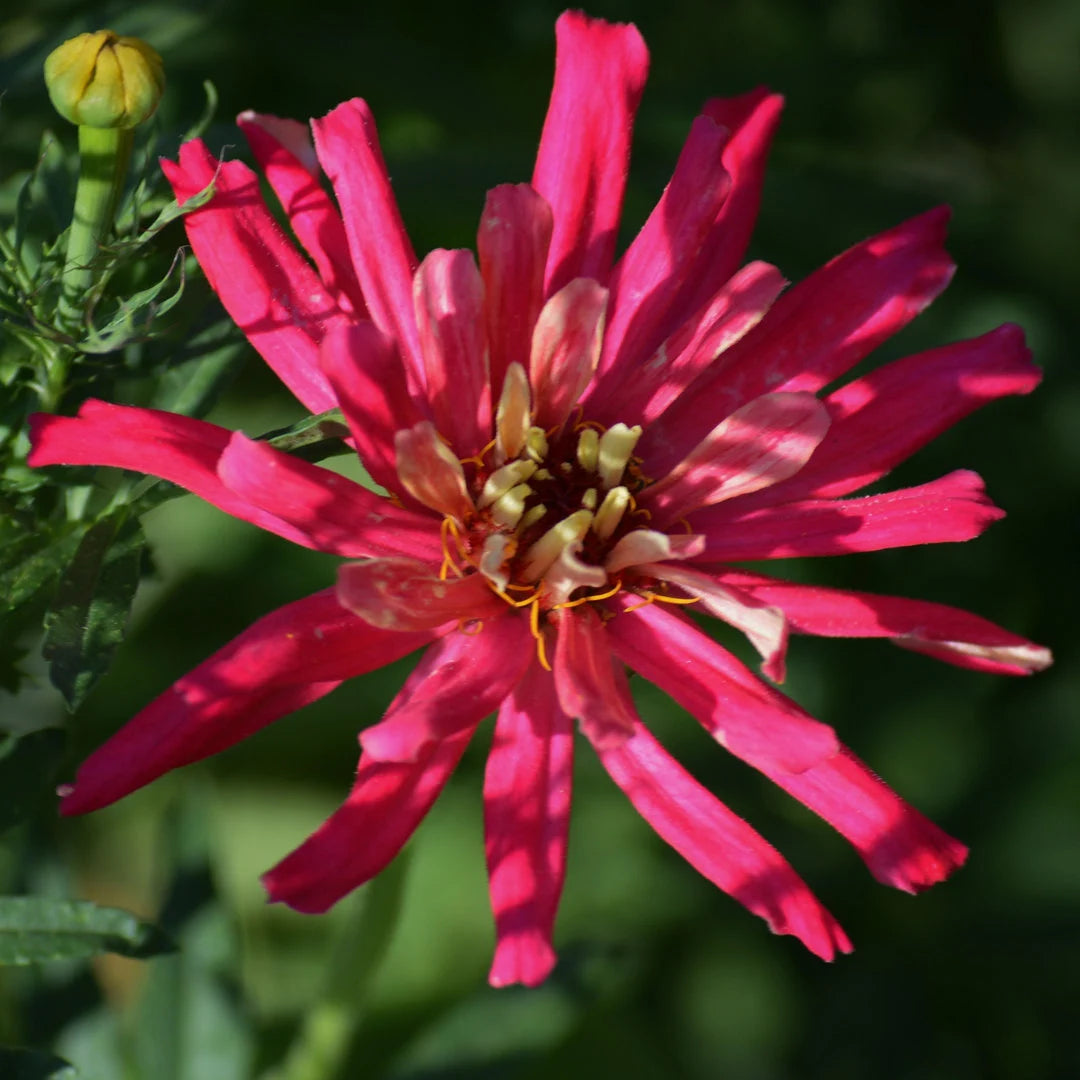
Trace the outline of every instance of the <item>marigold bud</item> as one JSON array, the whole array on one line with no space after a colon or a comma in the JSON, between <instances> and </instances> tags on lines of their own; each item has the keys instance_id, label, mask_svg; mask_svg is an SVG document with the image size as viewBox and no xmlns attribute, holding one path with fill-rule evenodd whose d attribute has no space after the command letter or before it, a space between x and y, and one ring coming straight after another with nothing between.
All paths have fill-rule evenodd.
<instances>
[{"instance_id":1,"label":"marigold bud","mask_svg":"<svg viewBox=\"0 0 1080 1080\"><path fill-rule=\"evenodd\" d=\"M48 56L44 64L45 79L51 101L62 117L77 125L98 128L132 128L149 118L156 109L164 89L165 81L161 57L153 48L138 38L119 36L108 29L79 35L63 43Z\"/></svg>"}]
</instances>

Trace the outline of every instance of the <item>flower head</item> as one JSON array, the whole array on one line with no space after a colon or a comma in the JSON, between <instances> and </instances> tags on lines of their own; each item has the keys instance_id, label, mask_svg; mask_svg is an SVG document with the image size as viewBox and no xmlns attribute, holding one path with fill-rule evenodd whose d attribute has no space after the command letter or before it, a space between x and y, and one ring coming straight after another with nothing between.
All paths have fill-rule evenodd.
<instances>
[{"instance_id":1,"label":"flower head","mask_svg":"<svg viewBox=\"0 0 1080 1080\"><path fill-rule=\"evenodd\" d=\"M934 210L849 249L792 289L768 263L742 264L781 99L762 90L704 106L657 207L618 261L614 251L633 120L648 60L638 31L569 13L559 19L555 84L532 181L490 191L480 221L476 252L435 250L417 263L393 199L370 110L358 99L305 126L248 112L238 119L308 259L276 227L250 170L189 142L165 169L180 200L215 180L215 198L187 218L190 241L211 283L251 342L304 405L317 412L340 407L364 466L390 498L238 433L177 415L88 401L76 418L38 417L33 463L97 463L151 471L276 534L346 559L335 587L269 614L147 707L83 764L63 809L72 814L103 806L170 769L216 752L358 675L422 647L422 658L381 720L363 730L356 783L340 810L264 878L272 899L320 912L385 867L426 814L485 715L498 713L484 781L486 849L497 935L492 983L539 983L555 963L550 939L564 873L575 723L642 816L698 870L758 915L826 959L851 947L844 932L777 851L678 766L639 720L628 687L627 668L659 685L725 747L813 809L851 841L878 880L913 892L946 878L967 851L898 797L816 720L779 692L789 632L881 638L965 667L1021 675L1047 665L1048 651L977 617L933 603L787 583L732 563L971 539L1000 516L976 475L962 470L917 487L850 498L966 414L999 396L1030 391L1040 378L1014 326L898 361L834 388L849 369L931 302L954 270L942 247L946 211ZM766 682L708 636L688 611L712 615L742 630L761 654Z\"/></svg>"}]
</instances>

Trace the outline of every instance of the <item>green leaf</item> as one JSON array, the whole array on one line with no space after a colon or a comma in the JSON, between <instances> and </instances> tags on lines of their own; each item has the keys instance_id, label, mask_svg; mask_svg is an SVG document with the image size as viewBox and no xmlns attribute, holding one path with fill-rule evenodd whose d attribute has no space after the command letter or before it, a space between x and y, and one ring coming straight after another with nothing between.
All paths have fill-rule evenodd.
<instances>
[{"instance_id":1,"label":"green leaf","mask_svg":"<svg viewBox=\"0 0 1080 1080\"><path fill-rule=\"evenodd\" d=\"M0 832L17 825L31 814L45 793L52 788L64 753L66 736L63 730L58 728L46 728L18 737L11 735L0 741Z\"/></svg>"},{"instance_id":2,"label":"green leaf","mask_svg":"<svg viewBox=\"0 0 1080 1080\"><path fill-rule=\"evenodd\" d=\"M350 433L339 408L322 413L307 417L290 427L269 432L259 437L277 448L312 462L347 452L348 448L343 441Z\"/></svg>"},{"instance_id":3,"label":"green leaf","mask_svg":"<svg viewBox=\"0 0 1080 1080\"><path fill-rule=\"evenodd\" d=\"M225 386L233 377L248 347L246 342L235 333L235 325L222 320L196 336L184 350L191 357L170 365L156 382L150 407L197 417L204 416Z\"/></svg>"},{"instance_id":4,"label":"green leaf","mask_svg":"<svg viewBox=\"0 0 1080 1080\"><path fill-rule=\"evenodd\" d=\"M116 648L123 639L131 606L139 580L142 556L146 541L139 521L124 510L91 526L62 577L51 606L45 617L45 638L42 653L50 663L50 680L64 696L71 711L78 708L96 681L107 669Z\"/></svg>"},{"instance_id":5,"label":"green leaf","mask_svg":"<svg viewBox=\"0 0 1080 1080\"><path fill-rule=\"evenodd\" d=\"M0 897L0 965L24 965L46 961L84 958L104 952L112 952L133 958L142 959L162 953L174 951L175 945L159 928L121 909L100 906L89 901L47 899L40 897Z\"/></svg>"},{"instance_id":6,"label":"green leaf","mask_svg":"<svg viewBox=\"0 0 1080 1080\"><path fill-rule=\"evenodd\" d=\"M82 538L82 531L74 531L60 537L29 556L17 566L0 575L0 610L13 611L30 600L42 589L53 582L69 563Z\"/></svg>"},{"instance_id":7,"label":"green leaf","mask_svg":"<svg viewBox=\"0 0 1080 1080\"><path fill-rule=\"evenodd\" d=\"M7 1080L77 1080L78 1074L75 1068L61 1058L47 1052L29 1049L0 1047L0 1076Z\"/></svg>"}]
</instances>

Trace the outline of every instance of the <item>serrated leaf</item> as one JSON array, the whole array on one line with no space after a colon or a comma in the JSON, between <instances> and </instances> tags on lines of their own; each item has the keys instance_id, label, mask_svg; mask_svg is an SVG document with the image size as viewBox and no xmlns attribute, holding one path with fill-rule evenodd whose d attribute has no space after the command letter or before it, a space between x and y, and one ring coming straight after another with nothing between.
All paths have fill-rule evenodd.
<instances>
[{"instance_id":1,"label":"serrated leaf","mask_svg":"<svg viewBox=\"0 0 1080 1080\"><path fill-rule=\"evenodd\" d=\"M131 605L138 585L142 555L146 542L141 526L136 518L124 513L96 522L86 533L70 564L63 573L51 606L45 617L45 637L42 654L50 663L50 680L63 695L71 711L78 708L96 681L107 669L116 648L123 639Z\"/></svg>"},{"instance_id":2,"label":"serrated leaf","mask_svg":"<svg viewBox=\"0 0 1080 1080\"><path fill-rule=\"evenodd\" d=\"M174 951L176 946L158 927L124 910L101 906L89 901L51 899L39 897L0 897L0 965L24 965L54 960L78 959L108 952L139 959Z\"/></svg>"},{"instance_id":3,"label":"serrated leaf","mask_svg":"<svg viewBox=\"0 0 1080 1080\"><path fill-rule=\"evenodd\" d=\"M116 313L106 326L99 330L95 328L75 346L82 353L92 355L102 355L119 351L128 345L146 338L155 319L168 313L182 297L186 280L183 260L178 253L165 275L160 281L126 299L120 301ZM171 295L159 302L158 297L174 277L174 270L178 271L179 282Z\"/></svg>"},{"instance_id":4,"label":"serrated leaf","mask_svg":"<svg viewBox=\"0 0 1080 1080\"><path fill-rule=\"evenodd\" d=\"M74 531L58 538L30 555L18 565L0 575L0 610L11 612L32 599L39 591L56 580L67 565L80 543L83 534L79 531Z\"/></svg>"},{"instance_id":5,"label":"serrated leaf","mask_svg":"<svg viewBox=\"0 0 1080 1080\"><path fill-rule=\"evenodd\" d=\"M23 1048L0 1047L0 1076L7 1080L78 1080L78 1072L71 1064L48 1052Z\"/></svg>"},{"instance_id":6,"label":"serrated leaf","mask_svg":"<svg viewBox=\"0 0 1080 1080\"><path fill-rule=\"evenodd\" d=\"M64 752L66 736L63 730L58 728L46 728L20 736L9 735L0 742L0 833L18 824L33 812L46 792L52 789Z\"/></svg>"}]
</instances>

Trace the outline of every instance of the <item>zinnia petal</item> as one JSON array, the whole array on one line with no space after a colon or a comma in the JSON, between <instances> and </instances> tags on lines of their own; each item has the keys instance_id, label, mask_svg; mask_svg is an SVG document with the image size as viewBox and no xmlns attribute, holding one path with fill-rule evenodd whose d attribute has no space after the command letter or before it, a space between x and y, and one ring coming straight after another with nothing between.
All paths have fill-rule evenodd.
<instances>
[{"instance_id":1,"label":"zinnia petal","mask_svg":"<svg viewBox=\"0 0 1080 1080\"><path fill-rule=\"evenodd\" d=\"M386 762L363 754L352 789L344 804L304 843L264 875L262 880L271 902L283 902L297 911L314 914L325 912L341 898L382 871L402 848L437 798L460 759L472 735L471 727L425 747L413 763Z\"/></svg>"},{"instance_id":2,"label":"zinnia petal","mask_svg":"<svg viewBox=\"0 0 1080 1080\"><path fill-rule=\"evenodd\" d=\"M381 760L415 762L427 745L472 728L503 701L534 657L534 648L526 619L511 614L489 620L474 632L454 631L429 647L380 722L364 730L359 738L365 753Z\"/></svg>"},{"instance_id":3,"label":"zinnia petal","mask_svg":"<svg viewBox=\"0 0 1080 1080\"><path fill-rule=\"evenodd\" d=\"M903 647L925 653L958 666L1001 674L1025 675L1045 669L1053 660L1049 650L973 614L944 605L920 600L791 583L740 571L725 571L716 577L783 611L795 632L832 637L884 637Z\"/></svg>"},{"instance_id":4,"label":"zinnia petal","mask_svg":"<svg viewBox=\"0 0 1080 1080\"><path fill-rule=\"evenodd\" d=\"M556 59L555 80L531 185L548 202L554 213L554 229L547 263L546 290L549 295L576 277L591 277L604 284L611 269L628 166L631 130L648 68L648 52L638 30L632 25L613 25L568 10L556 21Z\"/></svg>"},{"instance_id":5,"label":"zinnia petal","mask_svg":"<svg viewBox=\"0 0 1080 1080\"><path fill-rule=\"evenodd\" d=\"M936 481L879 495L848 499L808 499L740 514L738 500L695 513L692 527L707 537L699 562L720 562L805 556L825 556L943 542L961 542L974 538L1005 514L987 498L981 477L967 470L957 470Z\"/></svg>"},{"instance_id":6,"label":"zinnia petal","mask_svg":"<svg viewBox=\"0 0 1080 1080\"><path fill-rule=\"evenodd\" d=\"M551 940L555 918L565 876L572 783L574 725L559 706L550 675L534 662L500 708L484 778L484 834L492 906L496 925L496 947L488 981L495 987L517 984L536 986L545 979L556 962Z\"/></svg>"},{"instance_id":7,"label":"zinnia petal","mask_svg":"<svg viewBox=\"0 0 1080 1080\"><path fill-rule=\"evenodd\" d=\"M317 362L319 344L329 329L347 320L321 280L280 229L262 200L256 175L241 162L218 162L199 139L182 145L177 163L162 159L161 166L180 203L214 182L214 195L207 204L184 216L186 232L202 271L230 315L254 347L297 398L315 414L336 407L333 394Z\"/></svg>"},{"instance_id":8,"label":"zinnia petal","mask_svg":"<svg viewBox=\"0 0 1080 1080\"><path fill-rule=\"evenodd\" d=\"M607 624L612 649L627 665L663 690L700 722L712 736L734 755L759 769L801 772L836 753L839 745L832 729L812 718L792 701L760 681L734 657L687 620L665 609L661 602L627 612L628 602L623 603L623 611Z\"/></svg>"},{"instance_id":9,"label":"zinnia petal","mask_svg":"<svg viewBox=\"0 0 1080 1080\"><path fill-rule=\"evenodd\" d=\"M637 810L656 832L711 882L766 921L772 933L794 935L817 956L831 961L836 953L853 951L847 935L781 855L745 822L717 800L672 759L639 722L630 738L615 746L597 746L597 752L606 769Z\"/></svg>"},{"instance_id":10,"label":"zinnia petal","mask_svg":"<svg viewBox=\"0 0 1080 1080\"><path fill-rule=\"evenodd\" d=\"M110 804L168 771L222 751L270 723L329 693L343 680L374 670L406 655L432 639L433 633L391 633L374 628L341 607L331 589L287 605L259 620L221 650L177 681L86 759L61 804L63 814L79 814Z\"/></svg>"}]
</instances>

